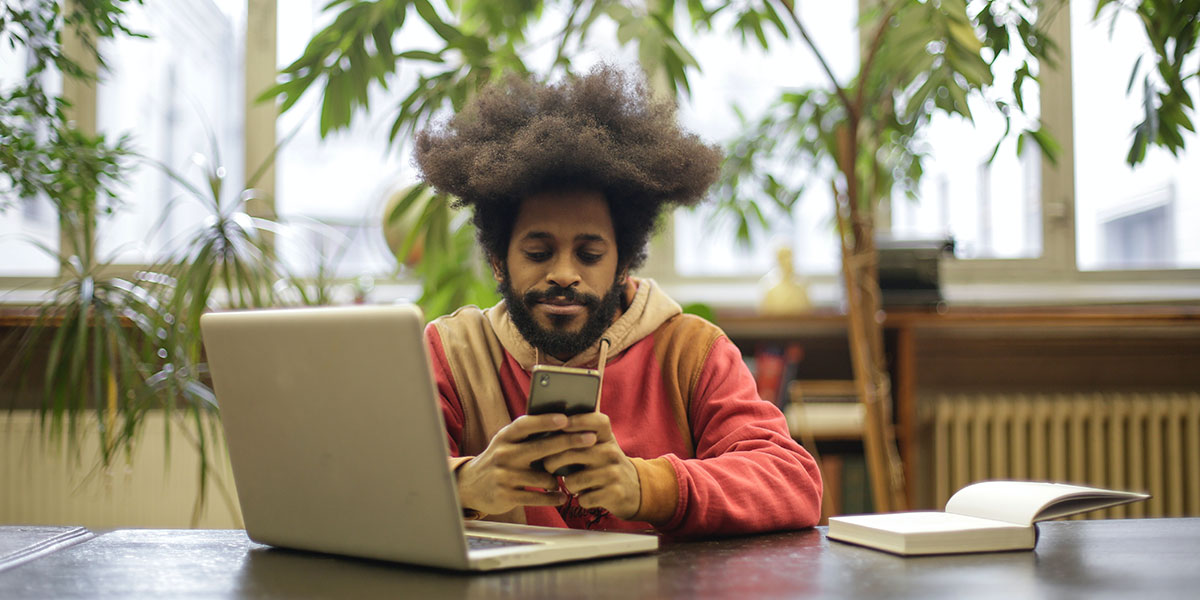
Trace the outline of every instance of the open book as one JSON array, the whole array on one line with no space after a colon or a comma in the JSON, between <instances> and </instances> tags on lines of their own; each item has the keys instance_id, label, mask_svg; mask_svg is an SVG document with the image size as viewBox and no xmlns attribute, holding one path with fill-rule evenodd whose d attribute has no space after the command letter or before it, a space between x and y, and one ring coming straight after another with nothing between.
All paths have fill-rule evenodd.
<instances>
[{"instance_id":1,"label":"open book","mask_svg":"<svg viewBox=\"0 0 1200 600\"><path fill-rule=\"evenodd\" d=\"M961 553L1033 549L1036 541L1035 522L1057 518L1146 499L1148 494L1100 489L1063 484L1025 481L985 481L966 486L953 495L947 503L945 512L911 512L831 517L827 537L903 555Z\"/></svg>"}]
</instances>

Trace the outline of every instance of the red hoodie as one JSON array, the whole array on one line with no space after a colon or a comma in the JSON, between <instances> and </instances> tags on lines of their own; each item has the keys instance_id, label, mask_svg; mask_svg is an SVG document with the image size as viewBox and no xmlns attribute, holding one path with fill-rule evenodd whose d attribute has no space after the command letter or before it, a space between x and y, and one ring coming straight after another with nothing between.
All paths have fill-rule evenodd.
<instances>
[{"instance_id":1,"label":"red hoodie","mask_svg":"<svg viewBox=\"0 0 1200 600\"><path fill-rule=\"evenodd\" d=\"M604 334L613 344L605 366L601 410L609 417L617 443L635 465L641 486L641 508L631 521L621 520L601 510L586 510L573 503L560 507L527 507L487 518L548 526L626 530L652 529L679 536L736 534L814 526L820 515L821 481L814 459L790 437L784 417L774 405L758 398L755 384L738 351L719 328L698 317L687 315L650 280L631 280L626 295L627 309ZM515 329L502 302L485 311L469 306L429 324L426 335L455 467L484 450L494 433L525 412L531 369L539 355ZM596 366L599 343L564 364L571 366ZM558 363L548 356L542 362Z\"/></svg>"}]
</instances>

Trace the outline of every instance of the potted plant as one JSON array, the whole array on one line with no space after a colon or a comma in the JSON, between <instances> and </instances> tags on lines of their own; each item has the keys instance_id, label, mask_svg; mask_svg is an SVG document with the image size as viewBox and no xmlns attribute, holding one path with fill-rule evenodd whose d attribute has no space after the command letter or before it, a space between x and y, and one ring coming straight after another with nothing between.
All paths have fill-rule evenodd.
<instances>
[{"instance_id":1,"label":"potted plant","mask_svg":"<svg viewBox=\"0 0 1200 600\"><path fill-rule=\"evenodd\" d=\"M57 211L62 249L47 249L58 258L62 277L25 335L24 347L34 347L42 335L52 332L44 380L43 423L53 432L77 433L79 417L86 408L100 411L101 455L106 463L128 442L136 429L140 390L134 383L145 379L144 360L153 354L143 339L138 339L132 330L155 320L158 307L137 293L138 286L128 278L108 276L109 264L96 253L96 229L100 219L119 208L113 185L123 177L129 152L125 140L111 141L81 132L68 120L66 102L46 90L42 81L49 70L56 70L68 78L85 79L93 76L62 52L63 29L71 26L93 51L96 38L129 32L120 23L124 7L109 2L88 12L75 6L69 12L57 2L39 2L16 7L6 4L0 16L4 36L11 44L21 40L30 58L25 79L0 97L0 160L10 188L19 197L47 199ZM15 361L6 371L15 372L26 361Z\"/></svg>"},{"instance_id":2,"label":"potted plant","mask_svg":"<svg viewBox=\"0 0 1200 600\"><path fill-rule=\"evenodd\" d=\"M103 67L96 40L120 34L137 35L121 25L128 2L63 3L48 0L3 8L0 17L5 41L22 44L32 58L25 81L0 97L0 158L6 182L19 197L47 199L58 215L61 245L41 247L59 264L59 274L45 300L27 312L29 320L15 340L15 360L0 372L0 380L15 399L35 390L43 431L51 439L64 439L75 457L81 456L79 445L93 428L99 433L99 466L106 469L131 455L151 412L165 415L167 449L174 431L197 451L199 491L193 510L193 523L199 517L209 485L213 483L235 516L231 493L213 465L223 454L218 407L206 373L198 317L208 309L270 306L280 302L279 292L296 285L296 279L280 271L270 251L269 233L279 230L277 221L249 216L247 204L256 200L252 187L267 167L250 176L249 189L233 190L226 185L215 139L202 165L204 186L196 186L186 177L132 152L127 138L112 140L82 133L68 117L65 100L44 90L41 74L53 68L70 78L89 80L97 77L63 52L63 36L76 34L84 39L85 57ZM167 205L168 212L179 202L196 202L208 216L157 265L137 272L98 252L101 223L123 209L118 190L135 162L146 168L160 168L186 193ZM297 286L289 296L303 303L329 296L320 289L310 295Z\"/></svg>"}]
</instances>

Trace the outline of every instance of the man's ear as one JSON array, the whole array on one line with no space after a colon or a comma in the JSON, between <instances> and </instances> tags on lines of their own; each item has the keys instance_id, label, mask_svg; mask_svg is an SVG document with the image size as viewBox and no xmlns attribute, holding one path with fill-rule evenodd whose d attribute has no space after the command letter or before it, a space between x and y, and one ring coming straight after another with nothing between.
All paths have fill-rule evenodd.
<instances>
[{"instance_id":1,"label":"man's ear","mask_svg":"<svg viewBox=\"0 0 1200 600\"><path fill-rule=\"evenodd\" d=\"M493 273L493 277L496 282L499 283L503 282L503 268L499 260L494 257L489 257L489 262Z\"/></svg>"},{"instance_id":2,"label":"man's ear","mask_svg":"<svg viewBox=\"0 0 1200 600\"><path fill-rule=\"evenodd\" d=\"M620 270L617 278L617 282L622 285L624 285L628 282L629 272L629 268L625 267Z\"/></svg>"}]
</instances>

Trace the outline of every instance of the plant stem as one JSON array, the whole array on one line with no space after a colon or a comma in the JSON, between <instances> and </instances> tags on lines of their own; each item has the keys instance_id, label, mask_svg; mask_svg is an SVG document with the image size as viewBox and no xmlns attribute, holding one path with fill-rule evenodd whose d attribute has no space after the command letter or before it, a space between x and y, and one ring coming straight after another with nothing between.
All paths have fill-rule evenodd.
<instances>
[{"instance_id":1,"label":"plant stem","mask_svg":"<svg viewBox=\"0 0 1200 600\"><path fill-rule=\"evenodd\" d=\"M817 47L808 32L806 28L793 9L792 3L785 0L776 0L784 9L791 19L800 34L813 53L835 90L836 94L841 100L855 122L857 121L856 108L848 96L845 89L841 86L824 56Z\"/></svg>"},{"instance_id":2,"label":"plant stem","mask_svg":"<svg viewBox=\"0 0 1200 600\"><path fill-rule=\"evenodd\" d=\"M552 66L556 66L563 62L564 55L570 32L574 29L575 25L574 21L580 8L582 7L583 2L577 1L572 3L572 8L560 36L560 42L556 50L555 57Z\"/></svg>"},{"instance_id":3,"label":"plant stem","mask_svg":"<svg viewBox=\"0 0 1200 600\"><path fill-rule=\"evenodd\" d=\"M103 441L111 450L115 449L114 439L114 433L116 429L117 409L117 387L114 373L110 370L106 375L106 409L105 413L106 425L105 433L107 438Z\"/></svg>"}]
</instances>

